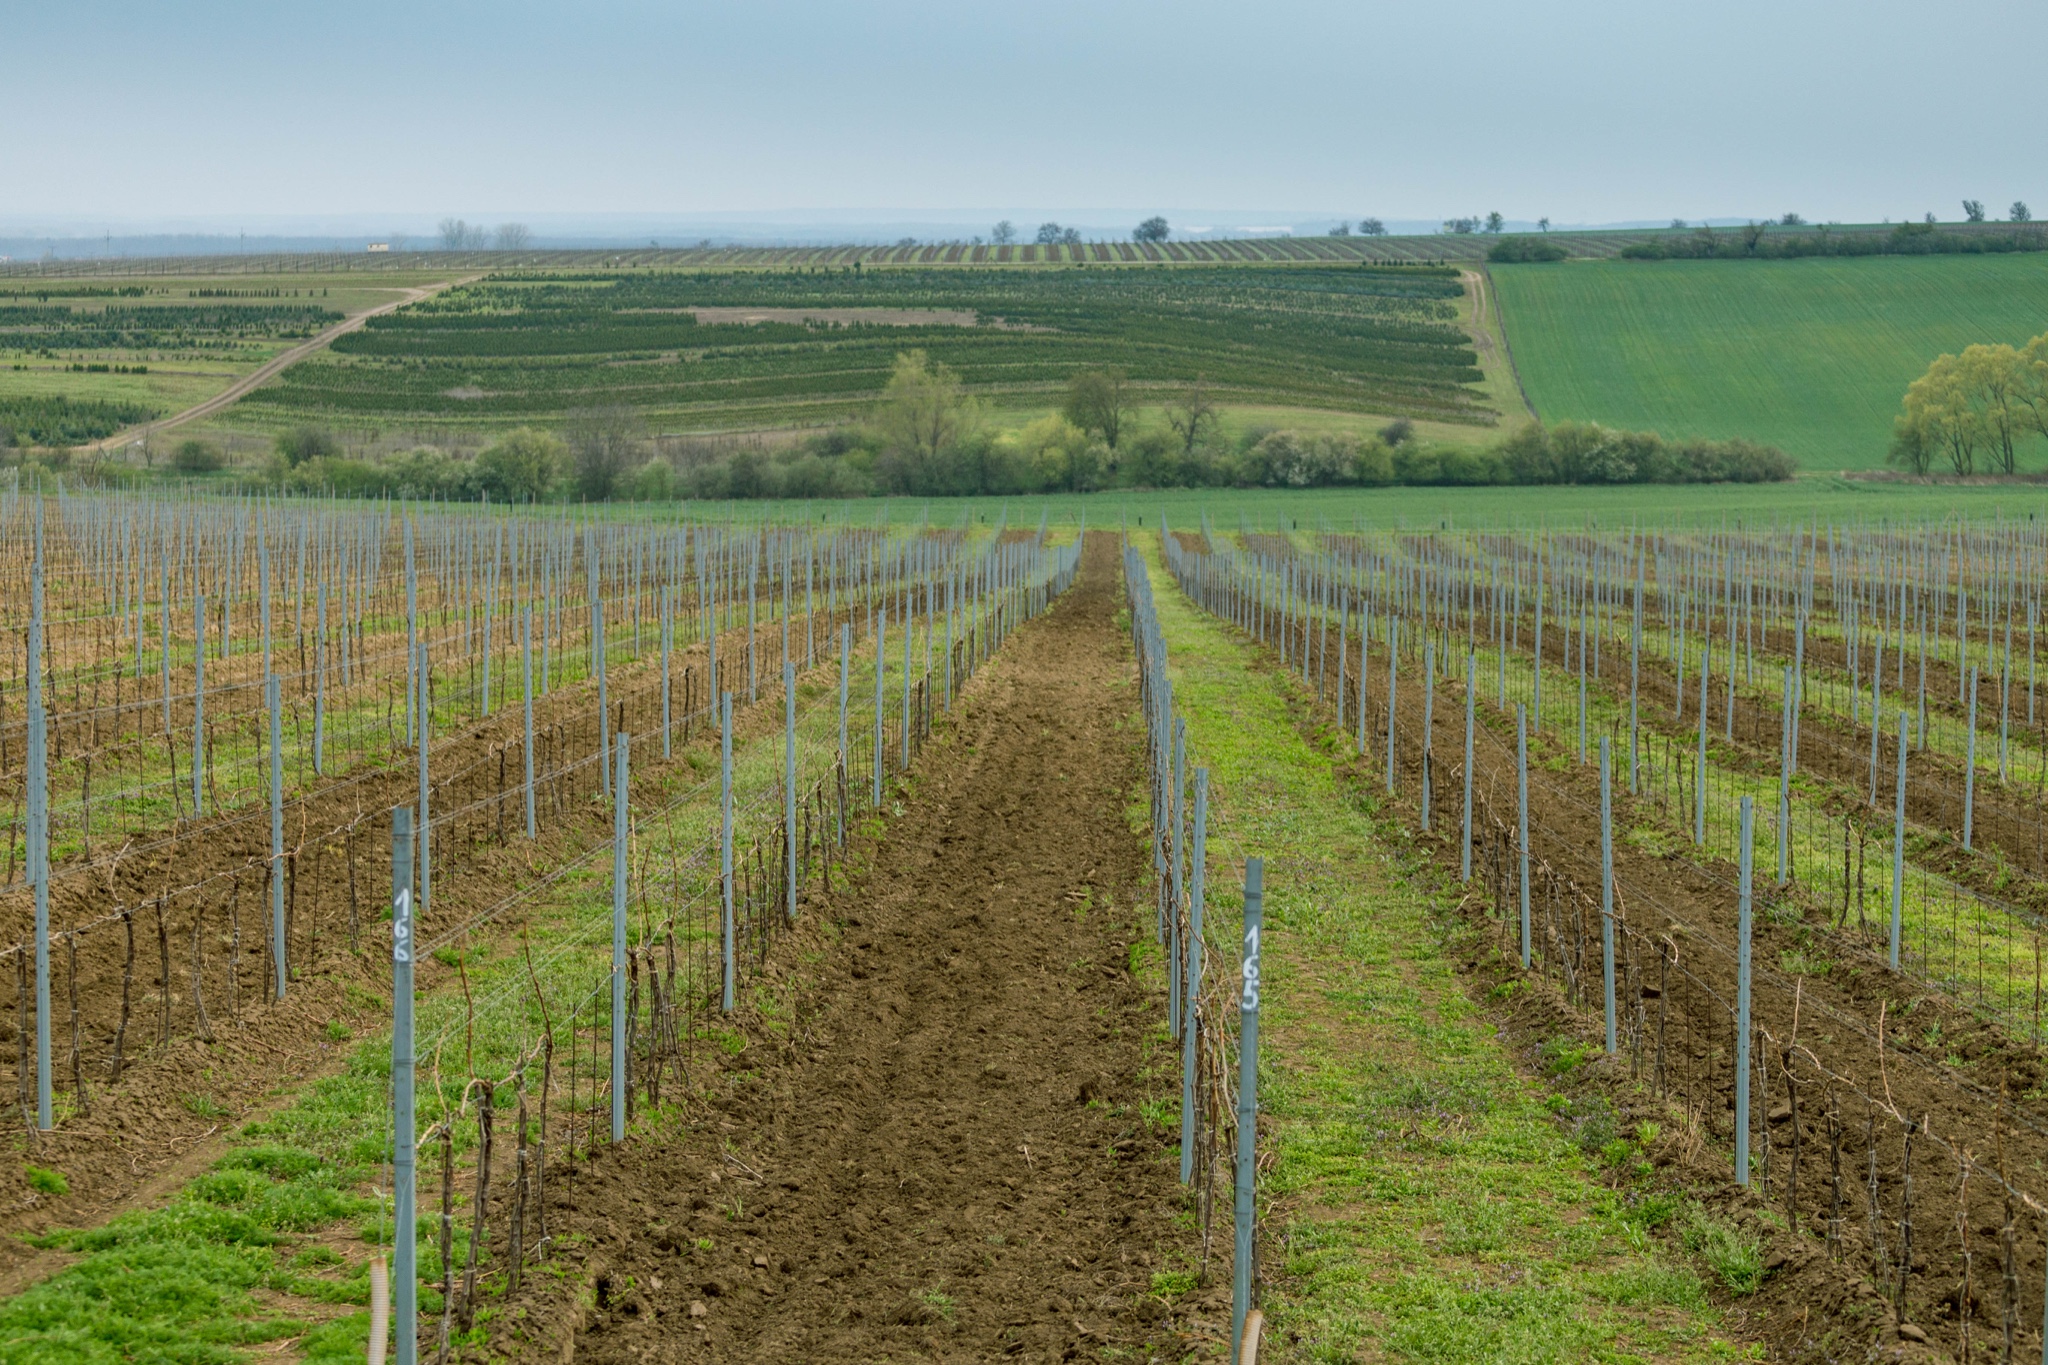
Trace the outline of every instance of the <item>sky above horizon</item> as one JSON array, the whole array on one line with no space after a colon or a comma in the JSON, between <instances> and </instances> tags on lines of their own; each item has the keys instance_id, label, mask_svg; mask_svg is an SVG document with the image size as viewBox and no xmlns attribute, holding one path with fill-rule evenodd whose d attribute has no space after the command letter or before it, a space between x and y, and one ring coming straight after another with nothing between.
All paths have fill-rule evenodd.
<instances>
[{"instance_id":1,"label":"sky above horizon","mask_svg":"<svg viewBox=\"0 0 2048 1365\"><path fill-rule=\"evenodd\" d=\"M1561 7L1474 0L1451 6L1373 6L1344 1L1052 0L1002 7L930 0L756 0L744 5L361 0L343 7L219 0L74 0L9 12L7 132L0 144L0 216L130 224L181 219L225 226L237 216L673 214L833 210L948 211L976 206L1280 208L1425 221L1490 211L1560 223L1801 213L1813 221L1958 216L1965 196L2001 215L2016 198L2048 211L2048 169L2027 107L2048 36L2048 5L1968 0L1933 8L1900 0L1732 0L1700 8L1576 0Z\"/></svg>"}]
</instances>

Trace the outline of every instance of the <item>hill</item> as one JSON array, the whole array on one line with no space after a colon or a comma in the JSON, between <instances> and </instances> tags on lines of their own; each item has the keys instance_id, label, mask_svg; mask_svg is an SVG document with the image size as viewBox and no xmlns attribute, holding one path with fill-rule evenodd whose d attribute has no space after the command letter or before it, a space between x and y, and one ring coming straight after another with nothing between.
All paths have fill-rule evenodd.
<instances>
[{"instance_id":1,"label":"hill","mask_svg":"<svg viewBox=\"0 0 2048 1365\"><path fill-rule=\"evenodd\" d=\"M571 410L626 405L672 430L839 421L872 405L900 352L918 348L957 371L970 390L998 407L1044 405L1079 369L1122 366L1142 393L1202 378L1217 399L1490 425L1477 356L1458 316L1465 289L1455 268L1343 266L995 270L814 268L802 271L636 271L599 274L499 274L378 319L244 400L237 416L260 426L310 421L350 428L388 423L486 427L555 420Z\"/></svg>"},{"instance_id":2,"label":"hill","mask_svg":"<svg viewBox=\"0 0 2048 1365\"><path fill-rule=\"evenodd\" d=\"M1763 261L1592 261L1492 267L1502 322L1526 393L1543 420L1581 419L1682 437L1745 437L1778 445L1812 469L1880 468L1903 390L1936 355L1979 341L2019 342L2048 328L2048 254L1996 256L1870 257Z\"/></svg>"}]
</instances>

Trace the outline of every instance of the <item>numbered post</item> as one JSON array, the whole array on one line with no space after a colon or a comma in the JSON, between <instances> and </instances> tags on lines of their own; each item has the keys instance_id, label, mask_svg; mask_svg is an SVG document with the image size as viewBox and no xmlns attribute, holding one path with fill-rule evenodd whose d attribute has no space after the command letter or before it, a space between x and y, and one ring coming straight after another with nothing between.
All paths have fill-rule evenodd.
<instances>
[{"instance_id":1,"label":"numbered post","mask_svg":"<svg viewBox=\"0 0 2048 1365\"><path fill-rule=\"evenodd\" d=\"M1182 1020L1183 1066L1181 1143L1181 1180L1185 1185L1193 1180L1197 1118L1196 1101L1199 1021L1198 1006L1203 963L1202 940L1205 890L1206 830L1208 795L1208 769L1196 768L1191 859L1189 883L1190 931L1186 973L1187 981Z\"/></svg>"},{"instance_id":2,"label":"numbered post","mask_svg":"<svg viewBox=\"0 0 2048 1365\"><path fill-rule=\"evenodd\" d=\"M1242 980L1240 1003L1240 1073L1238 1103L1234 1225L1232 1359L1239 1355L1250 1299L1255 1210L1254 1187L1256 1161L1257 1061L1263 894L1263 859L1247 858L1244 888Z\"/></svg>"},{"instance_id":3,"label":"numbered post","mask_svg":"<svg viewBox=\"0 0 2048 1365\"><path fill-rule=\"evenodd\" d=\"M393 1312L397 1365L415 1365L417 1340L415 1060L413 1014L414 937L413 860L413 811L403 806L392 810L392 904L393 1032L392 1036L394 1213L393 1274Z\"/></svg>"}]
</instances>

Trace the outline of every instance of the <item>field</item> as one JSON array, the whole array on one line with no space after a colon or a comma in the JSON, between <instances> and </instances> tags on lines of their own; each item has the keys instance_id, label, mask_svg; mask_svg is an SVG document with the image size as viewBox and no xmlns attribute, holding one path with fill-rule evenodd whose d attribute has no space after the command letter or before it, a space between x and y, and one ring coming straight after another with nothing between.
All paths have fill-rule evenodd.
<instances>
[{"instance_id":1,"label":"field","mask_svg":"<svg viewBox=\"0 0 2048 1365\"><path fill-rule=\"evenodd\" d=\"M398 272L376 277L300 273L259 277L211 274L133 274L96 278L0 278L0 425L21 445L82 445L186 409L220 393L290 347L345 318L407 297L448 277Z\"/></svg>"},{"instance_id":2,"label":"field","mask_svg":"<svg viewBox=\"0 0 2048 1365\"><path fill-rule=\"evenodd\" d=\"M1904 388L1938 355L1977 342L2022 342L2048 327L2048 255L1832 259L1760 262L1596 261L1491 268L1514 361L1529 396L1544 420L1589 420L1676 437L1743 437L1779 445L1810 469L1881 468Z\"/></svg>"},{"instance_id":3,"label":"field","mask_svg":"<svg viewBox=\"0 0 2048 1365\"><path fill-rule=\"evenodd\" d=\"M816 424L856 417L873 405L899 352L919 348L958 371L971 392L1000 407L1046 404L1075 371L1114 363L1152 388L1204 378L1221 399L1357 413L1402 414L1481 426L1494 420L1478 391L1477 359L1457 314L1464 292L1456 271L1427 267L1217 266L1197 270L1079 269L1013 271L920 269L497 275L373 322L243 402L240 418L259 424L502 426L555 420L574 409L629 404L660 430ZM766 308L760 322L734 319Z\"/></svg>"},{"instance_id":4,"label":"field","mask_svg":"<svg viewBox=\"0 0 2048 1365\"><path fill-rule=\"evenodd\" d=\"M2037 665L2043 522L1978 507L1968 519L1658 516L1647 502L1566 523L1340 514L1304 501L1150 502L1121 539L1102 506L937 503L766 509L760 518L215 500L88 492L0 500L0 623L43 661L0 665L0 982L0 1089L19 1103L0 1264L0 1354L29 1362L118 1359L144 1341L165 1359L361 1359L374 1276L398 1270L423 1348L464 1359L869 1360L938 1350L969 1358L1223 1359L1242 1266L1281 1359L1839 1359L1917 1328L1954 1357L2041 1313L2042 996L2048 701ZM1233 1249L1237 1173L1259 1213L1252 1260ZM393 905L405 907L411 987L393 978ZM1258 1017L1257 1126L1238 1065ZM1252 859L1263 875L1263 931L1245 936ZM425 816L423 847L401 841L393 808ZM1610 751L1613 820L1603 825L1598 754Z\"/></svg>"}]
</instances>

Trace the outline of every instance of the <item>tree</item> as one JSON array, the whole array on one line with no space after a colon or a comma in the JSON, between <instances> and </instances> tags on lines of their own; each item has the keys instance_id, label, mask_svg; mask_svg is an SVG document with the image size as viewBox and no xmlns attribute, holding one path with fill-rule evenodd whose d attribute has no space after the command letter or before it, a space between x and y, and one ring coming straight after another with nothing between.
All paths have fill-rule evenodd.
<instances>
[{"instance_id":1,"label":"tree","mask_svg":"<svg viewBox=\"0 0 2048 1365\"><path fill-rule=\"evenodd\" d=\"M1745 254L1754 255L1758 250L1769 224L1753 221L1743 227L1741 234Z\"/></svg>"},{"instance_id":2,"label":"tree","mask_svg":"<svg viewBox=\"0 0 2048 1365\"><path fill-rule=\"evenodd\" d=\"M1685 230L1689 225L1687 220L1683 218L1674 217L1671 221L1669 225L1672 230Z\"/></svg>"},{"instance_id":3,"label":"tree","mask_svg":"<svg viewBox=\"0 0 2048 1365\"><path fill-rule=\"evenodd\" d=\"M172 467L180 473L203 473L216 471L224 466L224 458L218 447L203 440L193 438L183 441L175 448L172 459Z\"/></svg>"},{"instance_id":4,"label":"tree","mask_svg":"<svg viewBox=\"0 0 2048 1365\"><path fill-rule=\"evenodd\" d=\"M588 501L605 501L613 496L627 471L639 465L642 445L639 416L632 408L622 405L608 405L571 412L562 431L570 452L578 493Z\"/></svg>"},{"instance_id":5,"label":"tree","mask_svg":"<svg viewBox=\"0 0 2048 1365\"><path fill-rule=\"evenodd\" d=\"M1442 232L1464 235L1476 232L1479 226L1479 219L1471 217L1462 217L1443 221Z\"/></svg>"},{"instance_id":6,"label":"tree","mask_svg":"<svg viewBox=\"0 0 2048 1365\"><path fill-rule=\"evenodd\" d=\"M331 432L310 426L302 426L279 434L274 440L274 449L288 466L295 467L315 458L330 457L340 453L340 444Z\"/></svg>"},{"instance_id":7,"label":"tree","mask_svg":"<svg viewBox=\"0 0 2048 1365\"><path fill-rule=\"evenodd\" d=\"M499 250L508 251L526 250L532 245L532 233L527 225L520 223L504 223L496 229L496 245Z\"/></svg>"},{"instance_id":8,"label":"tree","mask_svg":"<svg viewBox=\"0 0 2048 1365\"><path fill-rule=\"evenodd\" d=\"M1125 371L1117 366L1077 373L1069 382L1061 411L1079 429L1100 435L1111 453L1115 452L1124 427L1132 412L1136 400Z\"/></svg>"},{"instance_id":9,"label":"tree","mask_svg":"<svg viewBox=\"0 0 2048 1365\"><path fill-rule=\"evenodd\" d=\"M567 461L568 451L564 441L551 434L524 427L508 432L476 457L475 471L480 488L494 500L509 503L534 503L544 500Z\"/></svg>"},{"instance_id":10,"label":"tree","mask_svg":"<svg viewBox=\"0 0 2048 1365\"><path fill-rule=\"evenodd\" d=\"M1805 225L1805 221L1801 215L1795 212L1787 212L1780 217L1779 224L1785 227L1797 227Z\"/></svg>"},{"instance_id":11,"label":"tree","mask_svg":"<svg viewBox=\"0 0 2048 1365\"><path fill-rule=\"evenodd\" d=\"M2024 201L2015 200L2009 211L2009 221L2016 223L2025 223L2031 221L2031 213L2027 205Z\"/></svg>"},{"instance_id":12,"label":"tree","mask_svg":"<svg viewBox=\"0 0 2048 1365\"><path fill-rule=\"evenodd\" d=\"M444 250L471 250L482 249L487 241L487 234L481 225L472 225L459 218L449 218L441 221L437 230Z\"/></svg>"},{"instance_id":13,"label":"tree","mask_svg":"<svg viewBox=\"0 0 2048 1365\"><path fill-rule=\"evenodd\" d=\"M1346 237L1351 236L1351 228L1349 222L1339 222L1330 229L1329 236Z\"/></svg>"},{"instance_id":14,"label":"tree","mask_svg":"<svg viewBox=\"0 0 2048 1365\"><path fill-rule=\"evenodd\" d=\"M990 239L992 243L998 245L1008 245L1015 241L1017 233L1015 226L1010 220L1005 219L997 222L991 231Z\"/></svg>"},{"instance_id":15,"label":"tree","mask_svg":"<svg viewBox=\"0 0 2048 1365\"><path fill-rule=\"evenodd\" d=\"M1981 200L1971 199L1966 199L1961 202L1966 221L1972 223L1980 223L1985 221L1985 209Z\"/></svg>"},{"instance_id":16,"label":"tree","mask_svg":"<svg viewBox=\"0 0 2048 1365\"><path fill-rule=\"evenodd\" d=\"M1168 240L1170 229L1167 220L1162 216L1155 215L1141 222L1133 231L1133 241L1139 243L1162 243Z\"/></svg>"},{"instance_id":17,"label":"tree","mask_svg":"<svg viewBox=\"0 0 2048 1365\"><path fill-rule=\"evenodd\" d=\"M2027 425L2044 437L2048 437L2048 332L2030 340L2020 352L2023 382L2016 399Z\"/></svg>"},{"instance_id":18,"label":"tree","mask_svg":"<svg viewBox=\"0 0 2048 1365\"><path fill-rule=\"evenodd\" d=\"M955 373L947 366L930 362L924 350L914 350L897 355L874 420L884 443L884 456L892 483L906 491L933 491L941 486L942 462L978 425L978 410Z\"/></svg>"},{"instance_id":19,"label":"tree","mask_svg":"<svg viewBox=\"0 0 2048 1365\"><path fill-rule=\"evenodd\" d=\"M1366 217L1360 221L1358 232L1362 235L1374 237L1387 235L1387 230L1382 220L1375 217Z\"/></svg>"},{"instance_id":20,"label":"tree","mask_svg":"<svg viewBox=\"0 0 2048 1365\"><path fill-rule=\"evenodd\" d=\"M1538 219L1538 227L1540 232L1547 233L1550 229L1551 220L1547 216Z\"/></svg>"},{"instance_id":21,"label":"tree","mask_svg":"<svg viewBox=\"0 0 2048 1365\"><path fill-rule=\"evenodd\" d=\"M1985 438L1981 418L1970 400L1960 357L1944 353L1906 391L1901 417L1895 423L1895 439L1889 458L1923 474L1935 458L1945 459L1959 476L1974 473L1976 450Z\"/></svg>"},{"instance_id":22,"label":"tree","mask_svg":"<svg viewBox=\"0 0 2048 1365\"><path fill-rule=\"evenodd\" d=\"M1958 359L1963 392L1999 472L2010 476L2017 472L2016 441L2027 421L2024 395L2030 380L2027 362L2013 346L2002 344L1971 344Z\"/></svg>"},{"instance_id":23,"label":"tree","mask_svg":"<svg viewBox=\"0 0 2048 1365\"><path fill-rule=\"evenodd\" d=\"M1063 239L1064 229L1057 222L1049 221L1041 224L1036 231L1035 241L1039 244L1059 244Z\"/></svg>"},{"instance_id":24,"label":"tree","mask_svg":"<svg viewBox=\"0 0 2048 1365\"><path fill-rule=\"evenodd\" d=\"M1503 215L1497 211L1492 211L1486 215L1484 227L1484 231L1489 234L1498 235L1504 231L1505 221Z\"/></svg>"},{"instance_id":25,"label":"tree","mask_svg":"<svg viewBox=\"0 0 2048 1365\"><path fill-rule=\"evenodd\" d=\"M1192 461L1196 449L1206 431L1213 430L1220 422L1220 411L1211 398L1203 380L1199 377L1169 398L1165 405L1165 416L1170 428L1180 440L1184 459Z\"/></svg>"}]
</instances>

